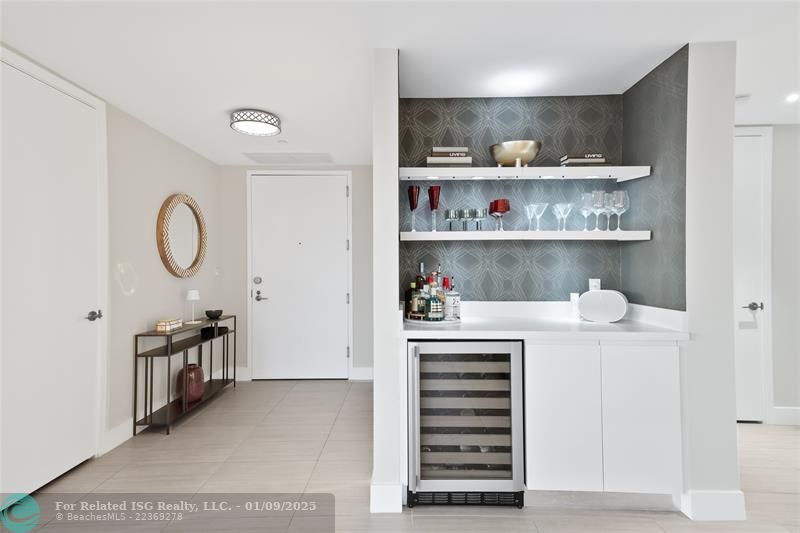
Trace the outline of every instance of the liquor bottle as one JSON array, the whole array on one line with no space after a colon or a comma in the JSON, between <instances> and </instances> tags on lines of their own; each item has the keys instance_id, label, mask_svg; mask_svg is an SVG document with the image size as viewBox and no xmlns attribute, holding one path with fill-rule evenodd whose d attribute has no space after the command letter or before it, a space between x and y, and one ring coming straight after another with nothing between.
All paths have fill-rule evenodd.
<instances>
[{"instance_id":1,"label":"liquor bottle","mask_svg":"<svg viewBox=\"0 0 800 533\"><path fill-rule=\"evenodd\" d=\"M425 307L424 320L431 321L442 321L444 317L444 311L443 304L437 296L431 285L426 285L424 289Z\"/></svg>"},{"instance_id":2,"label":"liquor bottle","mask_svg":"<svg viewBox=\"0 0 800 533\"><path fill-rule=\"evenodd\" d=\"M435 278L439 287L443 287L443 273L442 269L441 264L438 264L437 269L435 274Z\"/></svg>"},{"instance_id":3,"label":"liquor bottle","mask_svg":"<svg viewBox=\"0 0 800 533\"><path fill-rule=\"evenodd\" d=\"M419 271L416 277L415 282L418 290L422 290L426 280L424 269L424 263L420 261L419 266Z\"/></svg>"},{"instance_id":4,"label":"liquor bottle","mask_svg":"<svg viewBox=\"0 0 800 533\"><path fill-rule=\"evenodd\" d=\"M460 320L460 294L455 289L452 279L445 277L444 279L445 289L444 320L449 321L455 321Z\"/></svg>"},{"instance_id":5,"label":"liquor bottle","mask_svg":"<svg viewBox=\"0 0 800 533\"><path fill-rule=\"evenodd\" d=\"M409 289L406 290L405 295L405 314L406 318L412 318L416 311L417 302L416 301L416 283L411 281Z\"/></svg>"}]
</instances>

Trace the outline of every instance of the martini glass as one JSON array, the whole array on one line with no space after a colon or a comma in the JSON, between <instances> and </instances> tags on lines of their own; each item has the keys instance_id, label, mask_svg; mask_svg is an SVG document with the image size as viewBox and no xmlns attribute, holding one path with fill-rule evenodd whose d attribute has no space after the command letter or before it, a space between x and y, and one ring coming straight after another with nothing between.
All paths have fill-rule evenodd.
<instances>
[{"instance_id":1,"label":"martini glass","mask_svg":"<svg viewBox=\"0 0 800 533\"><path fill-rule=\"evenodd\" d=\"M408 188L408 193L409 205L411 213L411 232L415 232L415 213L418 206L418 202L420 190L420 186L416 185L410 185Z\"/></svg>"},{"instance_id":2,"label":"martini glass","mask_svg":"<svg viewBox=\"0 0 800 533\"><path fill-rule=\"evenodd\" d=\"M429 187L428 190L429 204L431 211L431 231L436 233L436 226L437 228L436 219L436 214L439 204L440 192L441 186L435 185Z\"/></svg>"},{"instance_id":3,"label":"martini glass","mask_svg":"<svg viewBox=\"0 0 800 533\"><path fill-rule=\"evenodd\" d=\"M558 230L562 231L566 231L566 222L569 215L573 207L573 203L558 203L553 206L553 210L559 220L559 226ZM561 222L563 219L563 223Z\"/></svg>"},{"instance_id":4,"label":"martini glass","mask_svg":"<svg viewBox=\"0 0 800 533\"><path fill-rule=\"evenodd\" d=\"M536 220L536 226L535 231L540 231L540 220L543 215L546 211L549 204L547 203L534 203L525 207L531 209Z\"/></svg>"}]
</instances>

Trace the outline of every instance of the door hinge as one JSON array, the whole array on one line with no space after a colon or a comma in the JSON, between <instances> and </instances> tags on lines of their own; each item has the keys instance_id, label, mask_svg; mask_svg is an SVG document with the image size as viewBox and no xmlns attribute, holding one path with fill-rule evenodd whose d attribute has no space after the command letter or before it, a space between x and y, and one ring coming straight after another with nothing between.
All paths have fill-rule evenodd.
<instances>
[{"instance_id":1,"label":"door hinge","mask_svg":"<svg viewBox=\"0 0 800 533\"><path fill-rule=\"evenodd\" d=\"M346 351L346 357L349 358L350 358L350 348L351 347L347 346Z\"/></svg>"},{"instance_id":2,"label":"door hinge","mask_svg":"<svg viewBox=\"0 0 800 533\"><path fill-rule=\"evenodd\" d=\"M349 251L350 249L350 239L347 239L346 242L346 250Z\"/></svg>"},{"instance_id":3,"label":"door hinge","mask_svg":"<svg viewBox=\"0 0 800 533\"><path fill-rule=\"evenodd\" d=\"M348 293L350 292L346 293L346 303L349 304L350 304L350 293Z\"/></svg>"},{"instance_id":4,"label":"door hinge","mask_svg":"<svg viewBox=\"0 0 800 533\"><path fill-rule=\"evenodd\" d=\"M346 197L348 197L349 199L350 193L350 189L349 185L346 185Z\"/></svg>"}]
</instances>

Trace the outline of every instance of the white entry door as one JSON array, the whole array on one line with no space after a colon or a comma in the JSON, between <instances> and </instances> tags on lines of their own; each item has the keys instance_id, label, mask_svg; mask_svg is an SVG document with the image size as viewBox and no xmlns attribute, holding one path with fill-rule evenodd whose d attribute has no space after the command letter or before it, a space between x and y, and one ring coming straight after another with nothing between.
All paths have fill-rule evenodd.
<instances>
[{"instance_id":1,"label":"white entry door","mask_svg":"<svg viewBox=\"0 0 800 533\"><path fill-rule=\"evenodd\" d=\"M98 385L103 374L99 368L106 318L87 319L88 313L107 312L104 306L107 261L105 239L106 232L105 109L102 103L39 68L2 49L2 263L2 369L0 422L2 426L2 455L0 459L0 493L30 493L97 453Z\"/></svg>"},{"instance_id":2,"label":"white entry door","mask_svg":"<svg viewBox=\"0 0 800 533\"><path fill-rule=\"evenodd\" d=\"M737 419L741 421L762 421L764 416L765 394L764 361L770 355L765 352L769 316L769 281L770 271L769 218L771 214L769 193L772 153L771 128L736 128L734 154L733 214L734 258L735 348Z\"/></svg>"},{"instance_id":3,"label":"white entry door","mask_svg":"<svg viewBox=\"0 0 800 533\"><path fill-rule=\"evenodd\" d=\"M250 269L251 349L253 365L252 379L283 379L348 378L350 310L349 176L343 173L334 175L269 175L250 173L250 237L251 263Z\"/></svg>"}]
</instances>

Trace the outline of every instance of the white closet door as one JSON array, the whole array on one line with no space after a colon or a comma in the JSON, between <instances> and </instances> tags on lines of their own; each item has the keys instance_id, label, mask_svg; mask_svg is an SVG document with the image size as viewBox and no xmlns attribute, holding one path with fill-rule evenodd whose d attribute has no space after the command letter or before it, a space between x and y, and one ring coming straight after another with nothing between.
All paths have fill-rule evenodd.
<instances>
[{"instance_id":1,"label":"white closet door","mask_svg":"<svg viewBox=\"0 0 800 533\"><path fill-rule=\"evenodd\" d=\"M101 195L104 172L98 164L103 143L98 136L98 111L91 106L3 62L2 67L2 305L2 413L1 492L31 492L95 454L97 433L98 348L103 320L89 321L86 314L101 307L103 271L98 267L103 249L98 229L103 220L98 208L107 202Z\"/></svg>"}]
</instances>

